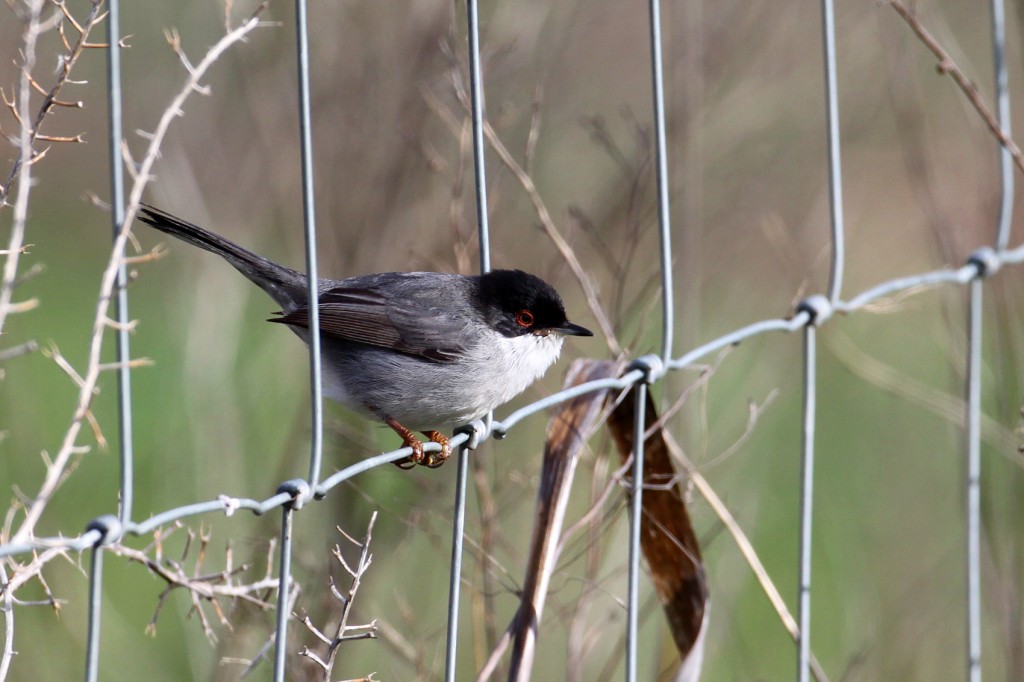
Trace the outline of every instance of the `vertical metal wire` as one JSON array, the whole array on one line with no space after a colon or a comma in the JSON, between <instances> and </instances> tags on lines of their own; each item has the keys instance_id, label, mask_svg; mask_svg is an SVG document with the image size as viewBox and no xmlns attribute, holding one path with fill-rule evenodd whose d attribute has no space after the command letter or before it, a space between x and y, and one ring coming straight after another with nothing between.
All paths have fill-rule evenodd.
<instances>
[{"instance_id":1,"label":"vertical metal wire","mask_svg":"<svg viewBox=\"0 0 1024 682\"><path fill-rule=\"evenodd\" d=\"M813 323L806 326L804 332L804 390L801 474L799 572L798 583L798 662L797 677L800 682L808 682L810 678L810 640L813 500L814 482L814 441L816 410L816 328ZM844 272L845 250L843 195L838 97L834 0L822 0L822 27L829 179L831 238L832 244L828 294L828 302L835 303L841 297Z\"/></svg>"},{"instance_id":2,"label":"vertical metal wire","mask_svg":"<svg viewBox=\"0 0 1024 682\"><path fill-rule=\"evenodd\" d=\"M490 268L488 203L486 179L486 162L484 140L484 95L482 83L480 49L478 0L467 0L468 44L468 54L470 77L471 114L477 213L481 272L488 272Z\"/></svg>"},{"instance_id":3,"label":"vertical metal wire","mask_svg":"<svg viewBox=\"0 0 1024 682\"><path fill-rule=\"evenodd\" d=\"M457 481L454 511L448 608L445 675L446 682L454 682L456 671L458 625L458 614L461 590L461 573L466 504L466 491L467 487L470 451L468 447L459 447L457 466Z\"/></svg>"},{"instance_id":4,"label":"vertical metal wire","mask_svg":"<svg viewBox=\"0 0 1024 682\"><path fill-rule=\"evenodd\" d=\"M672 357L674 326L674 297L672 271L671 224L668 179L665 123L665 112L660 11L660 0L650 0L649 4L651 43L652 81L656 152L656 174L662 285L662 307L663 311L661 359L666 365Z\"/></svg>"},{"instance_id":5,"label":"vertical metal wire","mask_svg":"<svg viewBox=\"0 0 1024 682\"><path fill-rule=\"evenodd\" d=\"M489 223L484 136L485 121L484 112L484 90L482 84L479 27L479 9L477 0L467 0L467 35L470 82L471 116L480 271L484 273L490 271ZM452 542L447 621L445 682L454 682L457 667L458 619L461 594L461 576L468 477L469 448L463 447L459 449L456 481L456 493L453 512L453 537ZM492 420L489 413L485 420Z\"/></svg>"},{"instance_id":6,"label":"vertical metal wire","mask_svg":"<svg viewBox=\"0 0 1024 682\"><path fill-rule=\"evenodd\" d=\"M644 466L644 452L645 414L647 390L647 384L642 382L635 385L634 394L636 403L633 439L633 461L630 508L628 584L626 651L626 679L631 682L637 680L637 657L639 589L640 538L642 515L642 501Z\"/></svg>"},{"instance_id":7,"label":"vertical metal wire","mask_svg":"<svg viewBox=\"0 0 1024 682\"><path fill-rule=\"evenodd\" d=\"M824 70L826 94L826 114L828 141L829 181L832 240L831 267L828 294L830 302L835 303L841 295L844 270L845 247L844 238L844 221L837 84L836 61L835 21L833 0L822 0L822 21L824 56Z\"/></svg>"},{"instance_id":8,"label":"vertical metal wire","mask_svg":"<svg viewBox=\"0 0 1024 682\"><path fill-rule=\"evenodd\" d=\"M130 370L128 364L130 359L129 322L127 284L127 269L122 259L117 274L115 289L116 346L120 455L121 476L120 487L121 494L119 518L124 524L131 520L133 504L133 428ZM113 238L117 239L123 229L125 214L125 199L123 161L121 148L122 132L122 104L119 15L119 0L110 0L107 21L108 44L107 59L109 124L108 130Z\"/></svg>"},{"instance_id":9,"label":"vertical metal wire","mask_svg":"<svg viewBox=\"0 0 1024 682\"><path fill-rule=\"evenodd\" d=\"M981 597L980 574L980 538L981 528L980 505L980 441L982 324L982 304L983 282L979 277L970 282L968 310L968 330L966 400L967 404L966 461L966 502L967 510L966 569L967 609L967 677L970 682L981 682Z\"/></svg>"},{"instance_id":10,"label":"vertical metal wire","mask_svg":"<svg viewBox=\"0 0 1024 682\"><path fill-rule=\"evenodd\" d=\"M981 680L980 495L980 422L983 282L975 278L969 287L966 461L967 529L967 609L968 679ZM322 412L316 245L309 83L307 12L305 0L296 0L300 122L304 219L310 302L310 354L313 430L309 480L313 488L319 480L322 456ZM816 382L816 328L808 324L804 338L804 392L801 478L798 679L809 681L811 548ZM650 0L651 43L663 300L662 358L668 359L672 353L674 321L664 95L659 0ZM828 298L834 302L841 294L844 263L844 227L836 67L834 0L822 0L832 234L833 246ZM636 410L630 528L626 669L627 679L636 680L637 658L638 592L646 385L641 383L635 388ZM131 391L129 361L127 274L123 264L118 273L116 301L118 378L121 452L121 521L130 521L133 501ZM488 211L484 146L483 91L480 66L478 0L468 0L470 84L481 272L490 270ZM110 0L108 67L110 121L111 199L114 234L119 234L124 222L124 182L120 143L122 136L118 0ZM469 449L459 448L450 587L446 680L454 680ZM274 680L284 680L293 520L292 508L283 508ZM91 550L86 680L97 680L102 606L103 549L97 546ZM992 17L996 94L1000 127L1010 134L1010 110L1005 59L1005 15L1002 0L992 0ZM1001 147L1000 160L1002 190L996 248L1005 249L1010 237L1014 188L1011 154Z\"/></svg>"},{"instance_id":11,"label":"vertical metal wire","mask_svg":"<svg viewBox=\"0 0 1024 682\"><path fill-rule=\"evenodd\" d=\"M998 122L1001 129L1008 139L1011 135L1010 102L1008 88L1008 76L1005 58L1005 15L1003 0L991 0L992 24L993 62ZM1001 198L996 246L997 251L1006 249L1009 243L1014 199L1014 180L1012 155L1005 146L1000 146L1000 157Z\"/></svg>"},{"instance_id":12,"label":"vertical metal wire","mask_svg":"<svg viewBox=\"0 0 1024 682\"><path fill-rule=\"evenodd\" d=\"M318 299L318 270L316 240L316 228L309 86L309 74L308 21L306 0L296 0L296 24L301 164L305 240L306 266L308 276L309 318L309 344L312 423L310 459L308 479L312 491L319 482L322 457L323 419L322 389Z\"/></svg>"},{"instance_id":13,"label":"vertical metal wire","mask_svg":"<svg viewBox=\"0 0 1024 682\"><path fill-rule=\"evenodd\" d=\"M967 679L971 682L980 682L982 676L981 589L980 561L981 521L981 448L980 433L983 282L979 276L969 283L966 406L966 525L966 583ZM993 64L998 123L1006 138L1011 136L1010 102L1008 88L1008 75L1005 57L1005 10L1002 0L991 0ZM1002 251L1008 247L1012 222L1014 198L1013 157L1005 145L1000 145L1000 170L1001 192L995 249Z\"/></svg>"},{"instance_id":14,"label":"vertical metal wire","mask_svg":"<svg viewBox=\"0 0 1024 682\"><path fill-rule=\"evenodd\" d=\"M467 0L467 33L474 171L480 267L482 274L490 271L489 227L484 130L486 122L484 114L484 91L482 83L479 26L479 8L477 0ZM461 573L463 549L470 448L464 447L459 449L455 496L449 590L445 678L446 682L454 682L457 666L458 622L461 593ZM491 417L489 413L485 418L489 424Z\"/></svg>"},{"instance_id":15,"label":"vertical metal wire","mask_svg":"<svg viewBox=\"0 0 1024 682\"><path fill-rule=\"evenodd\" d=\"M98 544L92 548L89 582L89 604L85 678L86 682L95 682L98 678L101 614L102 610L102 585L103 549Z\"/></svg>"},{"instance_id":16,"label":"vertical metal wire","mask_svg":"<svg viewBox=\"0 0 1024 682\"><path fill-rule=\"evenodd\" d=\"M800 529L798 608L798 679L802 682L810 682L810 627L812 548L812 517L814 458L814 444L816 409L816 329L812 323L804 328L804 368L802 452L801 470Z\"/></svg>"},{"instance_id":17,"label":"vertical metal wire","mask_svg":"<svg viewBox=\"0 0 1024 682\"><path fill-rule=\"evenodd\" d=\"M279 579L275 635L275 647L273 677L274 682L284 682L287 654L287 632L289 616L290 596L290 576L292 552L293 514L292 504L283 506L282 515L282 526L280 540L279 567Z\"/></svg>"}]
</instances>

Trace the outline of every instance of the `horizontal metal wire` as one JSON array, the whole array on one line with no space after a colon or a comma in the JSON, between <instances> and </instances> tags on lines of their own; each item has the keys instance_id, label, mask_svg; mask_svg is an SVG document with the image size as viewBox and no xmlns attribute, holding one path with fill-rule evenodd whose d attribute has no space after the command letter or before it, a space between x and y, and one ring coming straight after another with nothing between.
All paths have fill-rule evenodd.
<instances>
[{"instance_id":1,"label":"horizontal metal wire","mask_svg":"<svg viewBox=\"0 0 1024 682\"><path fill-rule=\"evenodd\" d=\"M225 495L213 500L172 508L141 522L125 524L122 533L141 536L160 526L190 517L211 513L231 514L241 509L260 515L291 502L291 495L276 494L263 500ZM491 437L504 438L520 421L581 395L605 389L626 389L643 380L647 374L641 369L632 369L619 378L593 381L554 393L514 411L503 419L494 421L488 430L478 423L472 435L481 441ZM865 307L881 298L899 293L941 285L954 284L964 285L980 275L978 265L972 262L960 268L939 270L900 278L884 282L847 301L836 302L835 311L850 313ZM798 331L810 322L810 313L802 311L790 317L762 320L737 329L699 346L670 361L666 368L677 372L725 348L761 334ZM404 459L413 453L410 447L405 447L364 459L324 478L313 490L314 499L322 499L336 486L368 470ZM84 533L74 537L39 537L25 542L0 544L0 556L13 556L47 548L86 549L99 540L95 533ZM1024 263L1024 246L1013 250L992 251L996 266ZM463 432L455 435L451 441L453 449L469 441L471 434ZM439 452L441 447L435 443L425 443L425 452ZM651 379L657 382L661 377L656 374Z\"/></svg>"},{"instance_id":2,"label":"horizontal metal wire","mask_svg":"<svg viewBox=\"0 0 1024 682\"><path fill-rule=\"evenodd\" d=\"M809 632L810 541L815 415L815 330L835 313L852 314L890 296L938 286L970 284L966 447L967 453L968 677L981 679L981 646L979 549L982 280L1007 265L1024 263L1024 246L1008 250L1013 205L1013 179L1010 150L1000 149L1002 192L995 248L980 247L963 265L883 281L848 300L841 300L844 248L834 11L832 0L822 0L832 237L832 263L828 293L807 298L791 316L757 321L705 343L677 357L671 358L674 328L671 241L659 2L650 0L651 43L663 312L661 354L637 358L621 377L590 382L557 392L514 411L503 420L476 422L454 436L450 445L458 450L459 480L453 534L446 677L454 680L459 584L469 450L488 438L503 438L521 421L581 395L605 389L636 390L637 409L630 550L626 666L627 680L636 679L640 495L642 488L644 393L648 384L660 381L668 371L679 371L727 347L766 333L804 331L804 392L799 605L798 678L807 679L810 659ZM47 550L85 551L92 547L86 678L97 678L102 592L103 547L128 535L143 536L178 520L215 513L229 516L242 509L258 515L282 509L275 679L284 679L293 514L308 500L322 500L338 485L372 469L407 458L413 451L407 447L367 458L320 480L322 422L316 306L312 306L311 365L313 432L308 480L286 481L266 500L222 495L213 500L174 507L138 523L131 519L133 497L130 396L126 361L128 354L126 328L118 350L125 368L121 376L122 504L119 516L107 515L91 520L85 531L74 537L45 537L0 545L0 558ZM483 129L484 111L476 0L469 0L470 84L481 270L490 269ZM316 296L316 266L309 100L308 36L305 31L305 0L296 0L303 190L310 296ZM123 180L120 162L120 67L116 49L112 49L110 67L112 191L115 226L123 220ZM1002 1L993 0L993 41L999 126L1008 136L1010 127ZM109 23L111 46L118 43L117 2L113 1ZM127 319L127 295L119 280L118 313L122 322ZM438 443L426 443L426 452L440 451Z\"/></svg>"}]
</instances>

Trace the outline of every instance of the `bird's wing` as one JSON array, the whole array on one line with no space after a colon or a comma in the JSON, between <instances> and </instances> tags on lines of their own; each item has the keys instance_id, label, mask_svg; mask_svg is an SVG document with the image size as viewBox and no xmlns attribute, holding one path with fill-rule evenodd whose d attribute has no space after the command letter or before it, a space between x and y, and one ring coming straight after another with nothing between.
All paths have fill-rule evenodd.
<instances>
[{"instance_id":1,"label":"bird's wing","mask_svg":"<svg viewBox=\"0 0 1024 682\"><path fill-rule=\"evenodd\" d=\"M322 333L345 340L384 348L438 362L452 362L462 355L466 347L452 340L460 338L466 327L466 318L440 309L430 297L407 291L405 296L388 295L378 286L343 285L321 292L319 300L319 320ZM309 307L301 307L271 320L297 327L309 328Z\"/></svg>"}]
</instances>

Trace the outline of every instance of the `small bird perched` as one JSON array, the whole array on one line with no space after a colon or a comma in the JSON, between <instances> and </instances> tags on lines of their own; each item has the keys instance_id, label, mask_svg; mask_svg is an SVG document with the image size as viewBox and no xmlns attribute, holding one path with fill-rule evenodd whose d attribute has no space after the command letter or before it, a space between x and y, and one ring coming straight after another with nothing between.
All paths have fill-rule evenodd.
<instances>
[{"instance_id":1,"label":"small bird perched","mask_svg":"<svg viewBox=\"0 0 1024 682\"><path fill-rule=\"evenodd\" d=\"M398 433L414 453L400 465L439 466L451 455L449 439L436 429L462 425L480 417L519 394L545 373L558 357L565 335L592 336L591 331L568 321L559 293L542 279L519 270L497 270L473 276L427 272L394 272L359 276L342 280L320 279L318 283L324 394L362 414L382 421ZM220 256L279 303L283 311L268 321L286 324L308 343L309 318L307 276L251 252L222 237L151 206L143 205L138 216L143 223ZM443 448L437 457L427 455L413 430L419 430Z\"/></svg>"}]
</instances>

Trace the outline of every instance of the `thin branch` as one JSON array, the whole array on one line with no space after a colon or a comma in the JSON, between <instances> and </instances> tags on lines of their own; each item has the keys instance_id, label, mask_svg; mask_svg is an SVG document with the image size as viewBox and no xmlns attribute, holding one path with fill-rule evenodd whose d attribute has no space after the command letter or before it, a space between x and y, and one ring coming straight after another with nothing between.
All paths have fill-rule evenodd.
<instances>
[{"instance_id":1,"label":"thin branch","mask_svg":"<svg viewBox=\"0 0 1024 682\"><path fill-rule=\"evenodd\" d=\"M193 603L193 611L197 613L207 638L214 642L215 637L201 606L203 602L211 604L219 614L219 620L224 623L223 613L216 604L215 599L224 598L243 601L263 610L269 610L275 607L273 603L261 597L259 593L276 590L278 583L277 579L266 577L250 582L236 584L230 578L250 570L250 566L246 564L201 576L189 576L182 567L173 562L158 560L144 551L127 547L119 543L115 543L106 548L112 553L144 566L155 575L165 581L167 585L160 595L155 612L146 630L151 633L155 631L157 617L167 597L176 589L183 589L189 592ZM201 559L197 558L194 563L198 566Z\"/></svg>"},{"instance_id":2,"label":"thin branch","mask_svg":"<svg viewBox=\"0 0 1024 682\"><path fill-rule=\"evenodd\" d=\"M14 647L14 607L13 590L4 588L0 608L4 616L4 642L2 654L0 654L0 681L6 680L9 672L11 663L15 654ZM7 569L0 561L0 584L7 585Z\"/></svg>"},{"instance_id":3,"label":"thin branch","mask_svg":"<svg viewBox=\"0 0 1024 682\"><path fill-rule=\"evenodd\" d=\"M0 362L6 361L22 355L34 352L38 349L38 342L34 340L30 340L15 346L4 349L0 349Z\"/></svg>"},{"instance_id":4,"label":"thin branch","mask_svg":"<svg viewBox=\"0 0 1024 682\"><path fill-rule=\"evenodd\" d=\"M19 281L18 270L24 245L29 199L33 184L31 167L45 156L47 149L37 152L33 147L37 140L52 142L67 141L82 141L80 136L68 138L40 134L40 130L48 113L54 106L74 106L74 103L61 101L58 96L64 85L71 82L70 75L84 49L89 32L107 16L100 11L102 0L94 0L92 10L83 26L74 21L63 2L56 3L60 11L46 21L42 20L43 0L33 0L26 3L28 8L22 42L19 86L17 96L5 101L19 125L19 136L17 142L19 154L4 185L0 187L0 206L6 206L12 185L16 180L18 185L7 248L2 251L6 258L0 282L0 335L4 330L9 316L35 307L35 301L18 304L12 304L14 290ZM56 26L68 52L60 56L57 81L46 93L32 75L36 62L36 49L40 36ZM70 46L62 31L63 24L62 17L71 19L80 37L74 46ZM32 90L44 94L43 100L33 120L29 108Z\"/></svg>"},{"instance_id":5,"label":"thin branch","mask_svg":"<svg viewBox=\"0 0 1024 682\"><path fill-rule=\"evenodd\" d=\"M1020 171L1024 172L1024 155L1013 140L1000 126L998 121L984 101L978 87L962 70L940 44L925 28L918 19L914 11L898 0L888 0L891 6L916 34L921 41L933 54L938 60L937 70L941 74L947 74L951 76L999 143L1010 152L1015 164Z\"/></svg>"},{"instance_id":6,"label":"thin branch","mask_svg":"<svg viewBox=\"0 0 1024 682\"><path fill-rule=\"evenodd\" d=\"M666 443L675 460L683 464L687 475L704 498L732 537L741 554L753 572L758 582L786 629L795 641L798 636L798 625L749 539L722 500L703 476L686 456L676 440L669 431L663 431ZM821 682L828 679L817 660L812 656L811 669L817 681Z\"/></svg>"},{"instance_id":7,"label":"thin branch","mask_svg":"<svg viewBox=\"0 0 1024 682\"><path fill-rule=\"evenodd\" d=\"M512 172L532 203L540 221L543 229L573 273L585 296L588 306L594 316L610 350L617 356L623 352L608 315L603 306L593 281L580 262L573 249L559 231L531 176L518 162L501 140L492 126L485 121L485 135L488 142L508 169ZM457 129L450 114L435 96L425 96L425 100L428 105L442 120L447 122L450 130ZM463 106L469 108L468 96L458 77L457 70L453 65L452 70L452 80L456 95Z\"/></svg>"},{"instance_id":8,"label":"thin branch","mask_svg":"<svg viewBox=\"0 0 1024 682\"><path fill-rule=\"evenodd\" d=\"M299 655L307 658L314 662L321 671L323 682L330 682L332 673L341 644L353 640L377 638L377 624L375 620L367 624L357 625L349 625L349 620L355 599L363 576L372 563L372 556L369 552L373 529L378 513L374 512L368 524L366 533L362 541L357 541L338 526L337 529L350 543L360 548L359 558L354 568L343 558L340 546L335 546L331 553L352 579L347 594L340 593L332 578L330 586L331 593L342 606L341 614L332 634L328 635L315 625L307 615L300 620L314 636L327 646L327 656L322 657L305 647L300 650ZM351 634L354 631L366 631Z\"/></svg>"},{"instance_id":9,"label":"thin branch","mask_svg":"<svg viewBox=\"0 0 1024 682\"><path fill-rule=\"evenodd\" d=\"M891 393L912 404L922 407L959 428L964 428L966 408L962 397L951 395L935 387L927 385L906 373L879 360L858 347L852 339L838 330L834 330L829 334L824 336L825 344L834 357L849 371L879 389ZM1024 463L1017 454L1016 438L1013 432L988 415L981 414L982 438L1009 462L1018 467L1024 467Z\"/></svg>"},{"instance_id":10,"label":"thin branch","mask_svg":"<svg viewBox=\"0 0 1024 682\"><path fill-rule=\"evenodd\" d=\"M579 260L575 252L559 231L535 185L532 178L515 159L490 124L485 122L485 133L488 141L501 160L517 179L532 203L545 232L569 267L584 293L587 303L596 319L610 351L616 356L622 354L622 348L617 338L612 324L601 302L595 285Z\"/></svg>"},{"instance_id":11,"label":"thin branch","mask_svg":"<svg viewBox=\"0 0 1024 682\"><path fill-rule=\"evenodd\" d=\"M48 469L39 490L26 509L24 519L11 541L23 542L32 537L35 527L51 498L64 478L66 468L77 447L76 443L83 424L90 413L90 408L102 370L101 360L104 332L108 326L108 312L126 245L129 238L131 224L154 165L159 157L159 150L173 120L177 117L185 102L196 89L199 81L228 48L242 40L260 25L259 17L268 5L265 1L239 26L221 38L189 73L183 85L164 112L150 140L131 189L123 228L115 238L107 265L102 277L93 324L86 372L82 377L76 408L59 450Z\"/></svg>"},{"instance_id":12,"label":"thin branch","mask_svg":"<svg viewBox=\"0 0 1024 682\"><path fill-rule=\"evenodd\" d=\"M29 16L24 33L22 51L23 59L17 104L13 101L6 102L20 123L19 140L19 156L4 187L0 188L0 206L5 206L11 183L18 179L18 191L14 206L12 225L7 248L8 253L0 283L0 333L3 333L8 315L22 247L24 243L29 199L32 183L31 170L33 130L25 124L30 115L29 106L31 84L27 74L34 68L36 59L36 48L41 31L42 0L34 0L28 4Z\"/></svg>"}]
</instances>

